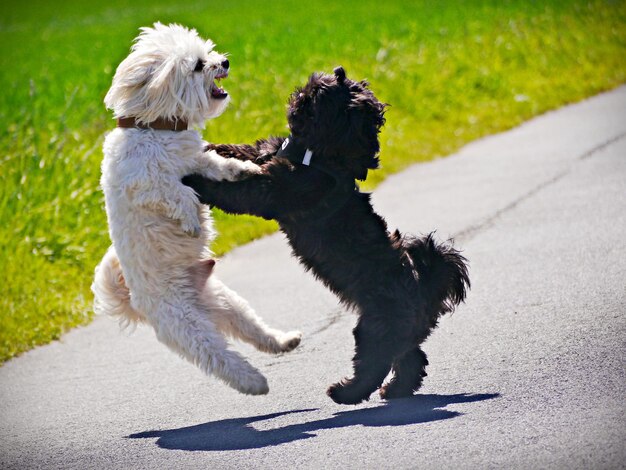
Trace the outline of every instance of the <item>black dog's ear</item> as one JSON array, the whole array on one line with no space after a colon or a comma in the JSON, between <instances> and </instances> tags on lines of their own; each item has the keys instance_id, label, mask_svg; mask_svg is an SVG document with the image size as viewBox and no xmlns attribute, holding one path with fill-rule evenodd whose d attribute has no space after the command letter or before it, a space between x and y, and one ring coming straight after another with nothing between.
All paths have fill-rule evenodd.
<instances>
[{"instance_id":1,"label":"black dog's ear","mask_svg":"<svg viewBox=\"0 0 626 470\"><path fill-rule=\"evenodd\" d=\"M334 73L339 83L343 83L345 81L346 77L346 73L343 67L339 66L334 69Z\"/></svg>"}]
</instances>

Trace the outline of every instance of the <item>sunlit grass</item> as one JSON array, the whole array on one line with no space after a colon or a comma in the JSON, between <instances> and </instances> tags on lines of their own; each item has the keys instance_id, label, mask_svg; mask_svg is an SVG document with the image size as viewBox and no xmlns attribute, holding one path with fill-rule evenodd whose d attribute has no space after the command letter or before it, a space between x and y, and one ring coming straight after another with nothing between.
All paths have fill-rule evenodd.
<instances>
[{"instance_id":1,"label":"sunlit grass","mask_svg":"<svg viewBox=\"0 0 626 470\"><path fill-rule=\"evenodd\" d=\"M511 127L537 114L616 86L626 80L626 2L591 1L417 1L301 2L278 0L268 3L240 0L217 3L195 0L176 5L168 1L47 2L4 2L0 8L0 127L2 131L0 162L0 268L6 279L0 287L0 362L34 346L58 337L64 330L89 320L91 297L89 291L93 270L109 243L101 193L98 188L102 135L114 125L101 102L116 66L126 54L138 27L156 21L181 23L195 27L229 53L233 71L227 85L234 100L228 112L207 125L205 137L214 142L249 142L269 134L285 134L284 108L288 94L314 70L329 70L342 63L352 78L368 78L380 99L391 104L382 138L382 170L374 173L366 185L370 189L387 175L416 162L448 154L470 140ZM219 253L276 229L275 224L250 217L236 218L216 213L220 236L213 249Z\"/></svg>"}]
</instances>

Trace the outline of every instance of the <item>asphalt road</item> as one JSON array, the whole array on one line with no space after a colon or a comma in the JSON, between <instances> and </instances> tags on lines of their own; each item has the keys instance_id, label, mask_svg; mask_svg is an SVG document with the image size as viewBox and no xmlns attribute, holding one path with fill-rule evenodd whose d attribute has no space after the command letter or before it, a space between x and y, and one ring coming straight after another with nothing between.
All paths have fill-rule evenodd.
<instances>
[{"instance_id":1,"label":"asphalt road","mask_svg":"<svg viewBox=\"0 0 626 470\"><path fill-rule=\"evenodd\" d=\"M473 143L452 157L417 166L390 178L375 191L374 205L394 229L424 233L436 229L440 237L453 236L470 261L473 287L466 304L444 320L425 345L431 364L425 384L416 397L385 403L376 396L362 406L338 406L325 396L325 388L351 371L353 315L342 310L335 299L293 260L281 235L271 236L234 251L218 264L217 274L246 298L271 325L304 331L303 343L295 352L274 358L237 345L268 376L271 392L265 397L246 397L207 377L159 344L150 329L140 328L131 336L119 333L115 322L100 317L89 326L69 332L61 341L32 351L0 367L0 468L120 468L441 468L587 469L626 468L626 452L626 86L608 93L539 117L511 131Z\"/></svg>"}]
</instances>

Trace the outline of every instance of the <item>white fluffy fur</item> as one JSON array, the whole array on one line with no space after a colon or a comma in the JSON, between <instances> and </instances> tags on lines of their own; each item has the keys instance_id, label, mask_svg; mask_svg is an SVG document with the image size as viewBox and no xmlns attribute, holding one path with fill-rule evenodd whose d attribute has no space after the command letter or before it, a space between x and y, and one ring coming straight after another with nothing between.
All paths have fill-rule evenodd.
<instances>
[{"instance_id":1,"label":"white fluffy fur","mask_svg":"<svg viewBox=\"0 0 626 470\"><path fill-rule=\"evenodd\" d=\"M215 375L242 393L263 394L269 391L266 378L237 352L230 350L224 334L250 343L262 351L277 353L292 350L300 343L300 332L286 333L267 327L245 300L229 289L212 274L213 265L208 244L215 237L209 210L200 205L194 191L180 183L185 174L199 173L216 180L236 180L258 171L258 167L248 162L222 158L214 152L204 153L200 134L194 130L180 132L118 128L108 134L105 140L101 185L104 192L112 246L97 268L93 287L96 312L119 316L122 326L145 321L155 329L158 339L206 372ZM206 119L218 116L226 106L228 99L214 99L211 94L215 76L227 72L220 67L225 57L214 51L212 42L200 39L196 32L177 25L164 26L158 23L152 28L143 28L130 54L118 68L104 103L119 117L133 117L146 123L159 118L181 119L200 126ZM202 72L193 72L197 59L206 61Z\"/></svg>"}]
</instances>

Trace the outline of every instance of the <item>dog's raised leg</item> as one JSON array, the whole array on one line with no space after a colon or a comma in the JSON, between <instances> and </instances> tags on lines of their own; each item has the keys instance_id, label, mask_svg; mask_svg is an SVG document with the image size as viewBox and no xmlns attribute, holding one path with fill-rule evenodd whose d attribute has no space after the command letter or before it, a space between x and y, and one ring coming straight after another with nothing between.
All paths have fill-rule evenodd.
<instances>
[{"instance_id":1,"label":"dog's raised leg","mask_svg":"<svg viewBox=\"0 0 626 470\"><path fill-rule=\"evenodd\" d=\"M248 302L226 286L213 275L208 280L208 290L207 295L203 297L203 302L210 304L208 310L211 319L219 330L228 335L246 342L252 345L261 351L276 354L293 350L299 345L302 334L298 331L285 332L269 327L255 312Z\"/></svg>"},{"instance_id":2,"label":"dog's raised leg","mask_svg":"<svg viewBox=\"0 0 626 470\"><path fill-rule=\"evenodd\" d=\"M407 397L412 396L414 392L418 390L422 384L423 378L427 375L425 369L428 364L427 356L419 347L415 347L394 360L392 368L394 375L392 379L380 389L380 396L384 399L389 399Z\"/></svg>"},{"instance_id":3,"label":"dog's raised leg","mask_svg":"<svg viewBox=\"0 0 626 470\"><path fill-rule=\"evenodd\" d=\"M162 298L155 309L147 316L155 331L159 340L191 362L195 364L207 373L213 374L235 389L245 394L258 395L268 393L269 389L266 378L237 352L228 349L228 343L217 329L205 312L192 305L179 303L177 299Z\"/></svg>"}]
</instances>

